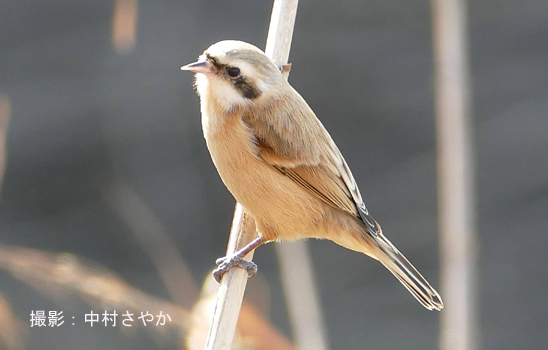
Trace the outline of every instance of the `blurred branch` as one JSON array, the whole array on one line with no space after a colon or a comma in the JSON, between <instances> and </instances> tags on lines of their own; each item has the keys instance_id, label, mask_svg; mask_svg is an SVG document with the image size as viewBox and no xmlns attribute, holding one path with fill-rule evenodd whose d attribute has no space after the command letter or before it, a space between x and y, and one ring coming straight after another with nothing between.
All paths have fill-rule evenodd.
<instances>
[{"instance_id":1,"label":"blurred branch","mask_svg":"<svg viewBox=\"0 0 548 350\"><path fill-rule=\"evenodd\" d=\"M104 190L101 192L108 203L120 216L128 226L143 249L151 258L164 284L173 300L181 306L189 307L198 299L198 288L189 268L166 229L150 209L127 183L118 180L108 191Z\"/></svg>"},{"instance_id":2,"label":"blurred branch","mask_svg":"<svg viewBox=\"0 0 548 350\"><path fill-rule=\"evenodd\" d=\"M476 216L473 150L471 119L471 90L467 32L467 9L465 0L432 0L435 70L436 115L438 150L439 212L441 260L441 284L446 308L441 314L441 324L440 349L445 350L479 350L479 340L477 306L477 257Z\"/></svg>"},{"instance_id":3,"label":"blurred branch","mask_svg":"<svg viewBox=\"0 0 548 350\"><path fill-rule=\"evenodd\" d=\"M23 339L26 329L22 321L16 316L11 308L9 303L5 297L0 293L0 341L4 344L6 349L11 350L24 350Z\"/></svg>"},{"instance_id":4,"label":"blurred branch","mask_svg":"<svg viewBox=\"0 0 548 350\"><path fill-rule=\"evenodd\" d=\"M140 311L147 310L156 315L161 311L171 315L172 322L165 324L177 328L181 333L189 327L189 313L184 309L172 303L158 299L144 293L129 285L118 276L107 269L98 266L88 261L84 263L73 255L66 253L56 254L32 249L12 247L1 245L0 250L0 268L2 268L20 280L32 286L40 292L47 292L52 295L69 292L77 293L81 298L89 303L114 308L133 311ZM154 327L150 329L162 330L162 327Z\"/></svg>"},{"instance_id":5,"label":"blurred branch","mask_svg":"<svg viewBox=\"0 0 548 350\"><path fill-rule=\"evenodd\" d=\"M3 179L5 172L7 160L7 133L10 119L11 115L11 106L9 98L0 95L0 190L3 183Z\"/></svg>"},{"instance_id":6,"label":"blurred branch","mask_svg":"<svg viewBox=\"0 0 548 350\"><path fill-rule=\"evenodd\" d=\"M244 302L241 309L237 327L238 332L241 334L243 344L252 344L254 349L267 350L297 350L287 339L274 329L270 323L266 321L252 304Z\"/></svg>"},{"instance_id":7,"label":"blurred branch","mask_svg":"<svg viewBox=\"0 0 548 350\"><path fill-rule=\"evenodd\" d=\"M112 42L115 49L119 54L129 54L133 49L136 42L136 33L138 13L138 5L137 0L115 0L115 4L113 13L112 32Z\"/></svg>"},{"instance_id":8,"label":"blurred branch","mask_svg":"<svg viewBox=\"0 0 548 350\"><path fill-rule=\"evenodd\" d=\"M327 337L327 330L325 326L320 302L316 289L314 277L309 251L305 241L298 241L294 242L281 242L276 244L276 251L278 255L278 260L280 265L281 275L288 307L288 311L290 318L296 343L300 350L325 350L329 349L329 345Z\"/></svg>"}]
</instances>

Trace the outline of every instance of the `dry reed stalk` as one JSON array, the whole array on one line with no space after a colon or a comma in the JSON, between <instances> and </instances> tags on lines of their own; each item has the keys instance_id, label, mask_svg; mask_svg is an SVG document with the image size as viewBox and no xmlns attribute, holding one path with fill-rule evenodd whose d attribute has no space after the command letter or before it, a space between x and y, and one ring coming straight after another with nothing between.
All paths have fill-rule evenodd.
<instances>
[{"instance_id":1,"label":"dry reed stalk","mask_svg":"<svg viewBox=\"0 0 548 350\"><path fill-rule=\"evenodd\" d=\"M441 314L440 345L441 350L479 350L479 324L477 312L477 248L475 206L475 191L471 112L471 83L469 63L467 25L467 8L465 0L432 0L435 73L436 116L438 151L438 187L441 263L441 292L444 297L445 309Z\"/></svg>"},{"instance_id":2,"label":"dry reed stalk","mask_svg":"<svg viewBox=\"0 0 548 350\"><path fill-rule=\"evenodd\" d=\"M218 290L215 305L213 318L210 326L206 343L206 349L211 350L230 350L235 332L245 289L247 283L248 273L243 269L237 268L233 268L224 275ZM227 250L227 256L234 254L237 250L241 249L256 237L256 230L254 220L246 213L241 205L237 202ZM244 259L251 261L253 254L252 250Z\"/></svg>"},{"instance_id":3,"label":"dry reed stalk","mask_svg":"<svg viewBox=\"0 0 548 350\"><path fill-rule=\"evenodd\" d=\"M277 243L276 249L280 266L282 280L288 307L288 311L296 344L300 350L329 350L329 344L321 306L315 286L314 274L312 269L310 256L306 241L298 241L287 243Z\"/></svg>"},{"instance_id":4,"label":"dry reed stalk","mask_svg":"<svg viewBox=\"0 0 548 350\"><path fill-rule=\"evenodd\" d=\"M234 350L296 350L296 348L268 322L263 312L247 301L244 301L241 308L238 321L235 335L231 349ZM208 331L215 306L218 283L208 275L203 287L199 301L195 305L191 313L191 327L188 331L185 343L188 350L200 350L204 349ZM269 303L263 300L263 303Z\"/></svg>"}]
</instances>

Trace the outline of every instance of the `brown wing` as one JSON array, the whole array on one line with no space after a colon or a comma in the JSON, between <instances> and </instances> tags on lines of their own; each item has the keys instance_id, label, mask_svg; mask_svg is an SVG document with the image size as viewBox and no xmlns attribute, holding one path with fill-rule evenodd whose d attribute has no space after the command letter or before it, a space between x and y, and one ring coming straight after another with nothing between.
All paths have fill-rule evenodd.
<instances>
[{"instance_id":1,"label":"brown wing","mask_svg":"<svg viewBox=\"0 0 548 350\"><path fill-rule=\"evenodd\" d=\"M347 188L341 178L334 173L327 169L321 162L318 166L297 166L293 168L286 168L279 165L271 164L278 170L302 186L327 203L356 217L360 217L359 216L356 206Z\"/></svg>"},{"instance_id":2,"label":"brown wing","mask_svg":"<svg viewBox=\"0 0 548 350\"><path fill-rule=\"evenodd\" d=\"M251 129L256 139L257 155L276 169L328 204L353 216L362 219L371 233L375 235L380 232L380 228L373 218L369 215L352 174L342 155L321 123L315 116L304 100L296 93L298 99L291 110L286 109L284 104L277 104L275 108L265 109L244 115L243 120ZM278 113L274 116L270 115L265 118L257 118L254 113L272 114L274 110Z\"/></svg>"}]
</instances>

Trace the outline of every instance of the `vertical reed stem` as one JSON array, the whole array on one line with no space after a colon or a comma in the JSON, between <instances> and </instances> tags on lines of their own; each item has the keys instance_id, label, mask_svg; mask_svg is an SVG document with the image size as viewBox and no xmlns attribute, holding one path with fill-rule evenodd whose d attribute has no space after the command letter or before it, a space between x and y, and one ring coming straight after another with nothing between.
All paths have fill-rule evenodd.
<instances>
[{"instance_id":1,"label":"vertical reed stem","mask_svg":"<svg viewBox=\"0 0 548 350\"><path fill-rule=\"evenodd\" d=\"M432 0L435 70L436 118L437 119L439 206L441 263L441 291L444 298L445 308L441 314L441 323L440 350L479 350L478 344L477 287L477 250L475 204L475 194L471 109L471 91L467 31L467 9L465 0Z\"/></svg>"}]
</instances>

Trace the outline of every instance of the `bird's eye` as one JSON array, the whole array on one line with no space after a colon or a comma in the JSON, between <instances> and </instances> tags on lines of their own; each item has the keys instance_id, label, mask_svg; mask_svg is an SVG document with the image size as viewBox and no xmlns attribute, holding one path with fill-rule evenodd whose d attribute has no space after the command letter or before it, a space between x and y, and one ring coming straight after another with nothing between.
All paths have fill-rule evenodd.
<instances>
[{"instance_id":1,"label":"bird's eye","mask_svg":"<svg viewBox=\"0 0 548 350\"><path fill-rule=\"evenodd\" d=\"M240 75L240 69L236 67L231 67L227 69L227 72L230 77L236 77Z\"/></svg>"}]
</instances>

